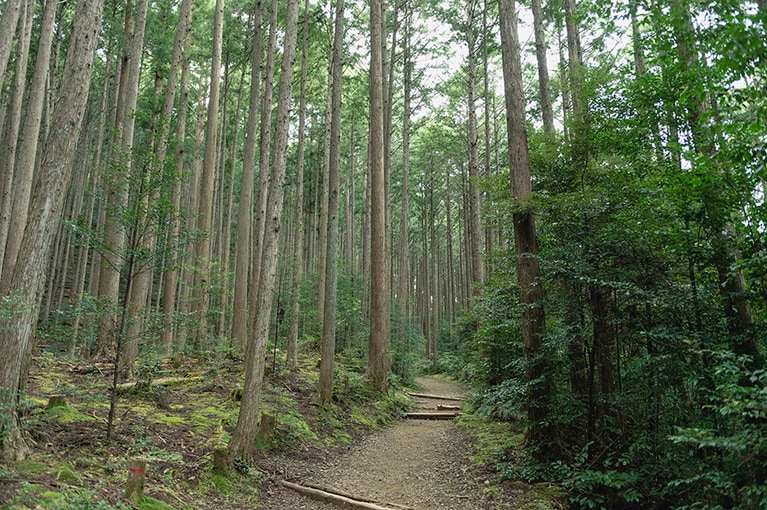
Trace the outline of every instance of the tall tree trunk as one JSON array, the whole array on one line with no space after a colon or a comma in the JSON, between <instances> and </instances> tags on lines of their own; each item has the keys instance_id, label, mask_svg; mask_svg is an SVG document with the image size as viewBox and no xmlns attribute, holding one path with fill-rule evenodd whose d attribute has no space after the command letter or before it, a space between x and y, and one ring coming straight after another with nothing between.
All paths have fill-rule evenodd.
<instances>
[{"instance_id":1,"label":"tall tree trunk","mask_svg":"<svg viewBox=\"0 0 767 510\"><path fill-rule=\"evenodd\" d=\"M322 326L320 371L319 378L319 400L322 405L330 403L333 393L333 380L335 349L336 324L339 233L339 206L341 131L341 99L343 62L344 0L336 0L335 15L335 29L331 59L332 65L330 146L328 180L328 229L327 234L325 295Z\"/></svg>"},{"instance_id":2,"label":"tall tree trunk","mask_svg":"<svg viewBox=\"0 0 767 510\"><path fill-rule=\"evenodd\" d=\"M276 276L278 243L279 239L284 195L291 99L297 38L298 0L288 0L285 29L283 57L280 75L274 139L274 159L269 179L268 203L265 209L270 212L264 238L255 309L253 309L254 323L245 356L245 380L240 411L236 428L232 434L228 452L230 458L250 459L252 457L257 427L265 358Z\"/></svg>"},{"instance_id":3,"label":"tall tree trunk","mask_svg":"<svg viewBox=\"0 0 767 510\"><path fill-rule=\"evenodd\" d=\"M467 57L468 77L467 92L469 156L469 198L470 242L472 295L480 295L484 278L484 272L482 252L483 237L480 218L481 202L481 197L478 185L479 175L478 144L477 118L476 111L476 65L475 56L476 48L473 31L475 12L477 5L476 0L470 0L468 4L466 38L468 52Z\"/></svg>"},{"instance_id":4,"label":"tall tree trunk","mask_svg":"<svg viewBox=\"0 0 767 510\"><path fill-rule=\"evenodd\" d=\"M384 159L383 74L383 50L384 42L382 26L383 14L382 0L369 0L370 10L370 34L371 48L370 71L370 103L369 107L370 131L369 151L370 155L370 279L370 326L368 368L368 375L375 388L384 392L388 385L388 374L391 363L390 354L390 303L389 254L386 248L386 192Z\"/></svg>"},{"instance_id":5,"label":"tall tree trunk","mask_svg":"<svg viewBox=\"0 0 767 510\"><path fill-rule=\"evenodd\" d=\"M121 357L123 364L121 368L127 377L131 377L134 364L138 354L139 339L144 330L147 294L151 291L152 271L152 256L147 259L138 260L133 266L133 273L129 274L131 294L127 297L126 301L128 308L126 316L129 322L127 327L122 328L127 332L124 340L125 350ZM143 170L137 196L132 231L133 241L130 248L133 252L141 253L143 248L149 248L150 254L152 243L150 239L152 226L146 225L148 218L148 213L152 184L151 165ZM138 93L138 77L143 49L148 6L148 0L141 0L137 8L136 21L131 59L136 59L139 65L135 69L137 73L136 89ZM134 145L131 140L130 146Z\"/></svg>"},{"instance_id":6,"label":"tall tree trunk","mask_svg":"<svg viewBox=\"0 0 767 510\"><path fill-rule=\"evenodd\" d=\"M214 187L216 167L221 65L222 57L224 0L216 0L214 18L213 46L205 137L205 147L201 179L197 228L203 235L197 243L195 251L197 268L194 291L195 295L194 310L198 322L195 340L199 346L207 334L207 316L210 299L209 288L210 282L211 248Z\"/></svg>"},{"instance_id":7,"label":"tall tree trunk","mask_svg":"<svg viewBox=\"0 0 767 510\"><path fill-rule=\"evenodd\" d=\"M173 350L175 323L174 316L177 306L177 301L179 282L179 269L181 258L178 236L180 228L181 207L182 191L181 187L185 156L184 143L186 136L186 126L188 94L188 86L190 71L189 58L183 57L182 68L179 89L179 105L177 109L177 121L175 135L176 145L174 163L174 170L171 176L171 187L169 197L171 208L170 228L167 234L168 256L166 264L168 268L163 281L162 313L164 325L161 343L166 353L170 354ZM190 29L191 25L187 22L186 37L183 46L187 51L191 40ZM191 13L186 13L187 18L191 18Z\"/></svg>"},{"instance_id":8,"label":"tall tree trunk","mask_svg":"<svg viewBox=\"0 0 767 510\"><path fill-rule=\"evenodd\" d=\"M277 0L272 0L271 6L269 28L269 36L263 81L260 129L260 142L259 177L257 207L257 213L253 222L251 242L251 259L257 262L262 260L263 245L266 228L267 216L270 212L266 209L268 202L268 185L271 150L272 138L271 134L274 72L275 63L277 24L277 14L278 4ZM260 279L261 264L256 263L251 265L250 290L257 290ZM249 310L253 309L258 296L249 292ZM249 320L252 327L255 319L251 316Z\"/></svg>"},{"instance_id":9,"label":"tall tree trunk","mask_svg":"<svg viewBox=\"0 0 767 510\"><path fill-rule=\"evenodd\" d=\"M43 151L39 174L32 197L29 223L34 226L23 239L19 257L21 263L16 265L7 296L16 307L8 322L0 326L0 352L4 353L4 363L0 364L0 398L4 411L3 457L13 460L22 460L30 451L25 443L19 429L17 410L21 371L31 351L43 289L48 271L52 245L62 219L62 209L72 172L74 156L86 105L103 6L103 0L79 0L73 19L72 36L67 53L59 99L52 114L49 133Z\"/></svg>"},{"instance_id":10,"label":"tall tree trunk","mask_svg":"<svg viewBox=\"0 0 767 510\"><path fill-rule=\"evenodd\" d=\"M45 100L45 90L49 69L50 55L57 2L50 0L46 3L41 23L37 57L34 72L28 93L26 112L17 159L14 169L13 204L11 212L9 232L3 262L3 284L0 284L0 294L6 289L7 279L10 279L27 222L30 198L35 171L39 140L43 136L40 131Z\"/></svg>"},{"instance_id":11,"label":"tall tree trunk","mask_svg":"<svg viewBox=\"0 0 767 510\"><path fill-rule=\"evenodd\" d=\"M716 211L709 215L713 218L713 225L708 226L713 231L714 245L713 257L719 279L719 290L722 301L733 351L737 354L750 355L759 366L763 362L757 339L743 270L736 266L736 261L740 258L734 236L733 220L720 212ZM683 76L699 76L700 57L695 46L695 31L688 3L684 0L673 0L671 12L674 17L674 33ZM707 154L716 166L716 153L713 129L706 125L704 117L710 112L710 108L699 94L689 94L685 106L695 151L699 154ZM705 189L702 193L717 196L722 192L717 189Z\"/></svg>"},{"instance_id":12,"label":"tall tree trunk","mask_svg":"<svg viewBox=\"0 0 767 510\"><path fill-rule=\"evenodd\" d=\"M455 270L454 265L453 228L452 212L451 187L450 172L447 172L445 177L446 181L445 188L446 204L445 202L446 212L446 232L447 268L447 288L446 295L450 304L449 309L449 318L452 325L456 320L456 312L455 308L456 298Z\"/></svg>"},{"instance_id":13,"label":"tall tree trunk","mask_svg":"<svg viewBox=\"0 0 767 510\"><path fill-rule=\"evenodd\" d=\"M138 99L141 58L143 47L143 23L138 15L133 18L131 9L126 9L124 33L128 48L122 58L119 77L115 113L115 139L112 157L117 167L107 179L107 200L104 236L105 251L102 255L102 262L99 280L98 296L104 309L100 319L101 323L96 350L96 354L104 354L122 329L120 315L117 308L119 302L120 278L126 244L125 220L124 215L128 201L128 176L132 169L132 156L135 121L135 111Z\"/></svg>"},{"instance_id":14,"label":"tall tree trunk","mask_svg":"<svg viewBox=\"0 0 767 510\"><path fill-rule=\"evenodd\" d=\"M17 25L22 9L22 4L23 0L9 0L5 2L2 19L0 21L0 83L5 82L5 73L10 56Z\"/></svg>"},{"instance_id":15,"label":"tall tree trunk","mask_svg":"<svg viewBox=\"0 0 767 510\"><path fill-rule=\"evenodd\" d=\"M534 25L534 32L536 55L540 101L544 132L550 135L554 133L554 122L552 100L547 58L547 47L543 22L544 20L542 9L541 0L532 0L532 9Z\"/></svg>"},{"instance_id":16,"label":"tall tree trunk","mask_svg":"<svg viewBox=\"0 0 767 510\"><path fill-rule=\"evenodd\" d=\"M516 206L513 214L517 277L519 288L519 298L523 308L521 326L527 364L527 381L530 386L527 409L529 423L528 440L538 444L552 440L551 426L547 424L548 410L552 384L543 343L545 332L545 319L543 305L543 294L534 215L527 204L531 191L531 174L525 116L525 107L515 5L514 0L501 0L499 6L502 44L503 69L505 88L510 172L512 196Z\"/></svg>"},{"instance_id":17,"label":"tall tree trunk","mask_svg":"<svg viewBox=\"0 0 767 510\"><path fill-rule=\"evenodd\" d=\"M299 113L296 180L295 205L295 220L296 230L293 259L293 279L291 285L291 306L290 325L287 352L287 363L289 371L295 371L297 367L300 305L300 285L304 272L304 177L305 155L306 103L307 71L308 40L309 24L309 0L305 0L303 17L304 21L302 36L301 69L299 100Z\"/></svg>"},{"instance_id":18,"label":"tall tree trunk","mask_svg":"<svg viewBox=\"0 0 767 510\"><path fill-rule=\"evenodd\" d=\"M243 169L237 213L237 227L235 244L234 299L232 334L240 349L244 352L247 341L249 270L251 263L250 256L255 173L256 140L258 129L260 95L259 90L261 83L262 34L263 2L257 0L254 4L253 45L251 55L251 66L252 72L250 88L249 110L244 144Z\"/></svg>"},{"instance_id":19,"label":"tall tree trunk","mask_svg":"<svg viewBox=\"0 0 767 510\"><path fill-rule=\"evenodd\" d=\"M407 334L408 312L408 306L411 284L410 280L409 217L409 180L410 158L411 102L412 70L413 65L410 45L412 8L408 2L405 2L405 12L403 42L403 63L404 85L402 135L402 177L399 252L398 309L399 341L404 342Z\"/></svg>"},{"instance_id":20,"label":"tall tree trunk","mask_svg":"<svg viewBox=\"0 0 767 510\"><path fill-rule=\"evenodd\" d=\"M24 14L19 29L18 55L16 59L16 66L13 87L7 115L3 122L2 139L2 147L0 147L0 170L4 178L3 200L1 205L0 226L0 292L8 286L12 273L16 255L9 256L5 254L9 248L16 247L13 251L17 253L19 243L23 234L23 226L20 233L18 228L14 229L13 205L16 201L16 188L20 179L16 170L16 160L24 94L26 86L26 78L35 1L27 0L23 10ZM5 259L13 258L13 263L6 263ZM10 273L3 276L3 272ZM26 200L28 206L28 196Z\"/></svg>"}]
</instances>

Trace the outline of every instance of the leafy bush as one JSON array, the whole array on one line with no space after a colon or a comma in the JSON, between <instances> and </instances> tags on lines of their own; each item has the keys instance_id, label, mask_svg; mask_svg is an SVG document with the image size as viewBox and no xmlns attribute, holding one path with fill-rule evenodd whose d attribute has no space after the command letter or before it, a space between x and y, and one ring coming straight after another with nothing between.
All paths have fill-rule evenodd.
<instances>
[{"instance_id":1,"label":"leafy bush","mask_svg":"<svg viewBox=\"0 0 767 510\"><path fill-rule=\"evenodd\" d=\"M749 358L726 352L718 352L715 357L717 363L714 372L716 391L712 394L710 408L714 411L712 427L680 427L670 440L689 448L689 468L685 475L674 480L671 484L677 491L687 494L691 504L680 508L697 508L706 509L725 508L749 510L767 508L767 486L763 483L767 476L767 369L749 370L752 362Z\"/></svg>"}]
</instances>

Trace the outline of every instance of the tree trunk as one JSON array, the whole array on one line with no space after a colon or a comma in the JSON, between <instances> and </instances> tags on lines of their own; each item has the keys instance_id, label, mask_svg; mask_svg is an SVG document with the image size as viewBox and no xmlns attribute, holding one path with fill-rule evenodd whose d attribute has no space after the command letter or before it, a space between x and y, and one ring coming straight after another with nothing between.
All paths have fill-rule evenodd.
<instances>
[{"instance_id":1,"label":"tree trunk","mask_svg":"<svg viewBox=\"0 0 767 510\"><path fill-rule=\"evenodd\" d=\"M527 380L530 386L527 409L529 424L528 439L535 444L552 440L551 426L547 424L549 402L552 386L543 341L545 333L545 321L536 231L534 214L528 208L527 202L531 192L531 177L527 135L525 129L525 107L515 5L514 0L501 0L499 7L502 42L503 69L505 88L510 172L512 195L516 207L513 214L517 277L520 302L523 306L521 326L527 362Z\"/></svg>"},{"instance_id":2,"label":"tree trunk","mask_svg":"<svg viewBox=\"0 0 767 510\"><path fill-rule=\"evenodd\" d=\"M481 200L478 184L479 176L478 145L477 117L476 112L476 69L475 54L476 50L473 32L476 0L470 0L468 4L466 38L468 53L467 59L468 75L467 92L469 156L469 192L470 248L472 295L480 295L484 278L484 272L482 256L483 237L480 218Z\"/></svg>"},{"instance_id":3,"label":"tree trunk","mask_svg":"<svg viewBox=\"0 0 767 510\"><path fill-rule=\"evenodd\" d=\"M229 445L229 454L231 458L251 459L256 435L267 341L275 286L278 244L282 215L287 154L290 106L296 49L298 10L298 0L289 0L287 8L282 66L281 67L274 141L274 159L269 178L268 203L265 210L269 211L268 223L264 238L259 281L255 289L257 298L253 312L254 323L245 356L245 380L239 417Z\"/></svg>"},{"instance_id":4,"label":"tree trunk","mask_svg":"<svg viewBox=\"0 0 767 510\"><path fill-rule=\"evenodd\" d=\"M253 46L251 56L251 68L252 72L250 88L249 110L244 144L243 169L237 213L237 225L235 245L234 296L232 335L239 348L244 352L247 340L249 271L251 263L250 257L253 204L255 173L256 139L258 128L261 75L263 3L259 0L254 3Z\"/></svg>"},{"instance_id":5,"label":"tree trunk","mask_svg":"<svg viewBox=\"0 0 767 510\"><path fill-rule=\"evenodd\" d=\"M9 0L5 2L2 19L0 21L0 83L5 83L5 73L13 44L14 36L16 33L17 24L21 13L22 0Z\"/></svg>"},{"instance_id":6,"label":"tree trunk","mask_svg":"<svg viewBox=\"0 0 767 510\"><path fill-rule=\"evenodd\" d=\"M124 213L128 202L128 178L132 169L132 156L135 121L135 112L138 98L141 61L145 14L142 21L139 15L131 18L131 9L126 9L124 33L128 46L127 52L122 58L115 112L115 142L112 156L117 168L107 179L107 202L104 235L105 251L102 256L98 296L105 308L100 319L101 325L95 354L101 354L109 350L116 336L122 329L118 310L121 269L125 258L126 237Z\"/></svg>"},{"instance_id":7,"label":"tree trunk","mask_svg":"<svg viewBox=\"0 0 767 510\"><path fill-rule=\"evenodd\" d=\"M72 37L67 54L59 100L52 114L49 133L43 150L40 171L32 198L29 223L36 226L25 235L20 248L19 259L22 263L16 265L7 296L16 307L7 324L0 328L0 352L4 353L5 363L0 364L0 396L7 421L4 425L3 457L15 460L22 460L29 452L18 427L17 407L21 368L26 364L24 357L30 353L53 243L62 218L62 210L73 167L73 160L87 101L94 56L100 28L103 0L79 0L73 19Z\"/></svg>"},{"instance_id":8,"label":"tree trunk","mask_svg":"<svg viewBox=\"0 0 767 510\"><path fill-rule=\"evenodd\" d=\"M403 63L404 85L402 135L402 171L400 225L399 254L398 296L398 313L399 341L404 342L406 338L408 318L408 306L411 284L410 280L409 223L409 188L411 101L412 71L413 65L410 48L412 7L406 2L403 41Z\"/></svg>"},{"instance_id":9,"label":"tree trunk","mask_svg":"<svg viewBox=\"0 0 767 510\"><path fill-rule=\"evenodd\" d=\"M38 143L41 137L40 131L45 97L45 90L49 69L50 55L57 2L51 0L46 2L39 34L37 58L31 84L29 88L24 124L16 163L14 168L13 205L11 212L9 232L3 262L3 280L11 277L14 265L16 264L18 252L27 222L29 204L38 152ZM5 285L0 285L0 294L5 290Z\"/></svg>"},{"instance_id":10,"label":"tree trunk","mask_svg":"<svg viewBox=\"0 0 767 510\"><path fill-rule=\"evenodd\" d=\"M709 215L714 219L709 227L712 231L715 246L713 257L720 283L719 288L732 346L733 352L751 356L758 366L763 362L757 340L743 269L735 266L739 256L734 238L735 229L731 218L722 216L722 212L716 211ZM700 59L695 44L695 29L689 7L685 0L673 0L671 12L675 17L674 32L683 76L689 76L700 67ZM692 134L692 142L697 153L707 155L716 163L714 134L704 119L710 108L699 94L689 94L686 104L681 105L687 109L687 118ZM718 195L722 192L717 189L703 189L704 194Z\"/></svg>"},{"instance_id":11,"label":"tree trunk","mask_svg":"<svg viewBox=\"0 0 767 510\"><path fill-rule=\"evenodd\" d=\"M125 348L122 367L118 367L126 376L131 377L134 364L138 354L139 339L144 330L147 294L150 292L152 279L152 257L147 260L139 260L133 267L133 273L129 275L129 279L133 279L130 286L131 294L126 301L128 306L127 315L129 322L126 329L126 337L123 341ZM150 202L152 176L146 174L151 173L151 165L144 170L136 199L135 219L132 228L133 241L129 249L136 253L141 253L145 247L151 254L151 226L147 225L147 213ZM148 7L148 0L141 0L138 5L131 59L136 59L138 64L134 69L136 73L136 88L138 93L138 76L140 72Z\"/></svg>"},{"instance_id":12,"label":"tree trunk","mask_svg":"<svg viewBox=\"0 0 767 510\"><path fill-rule=\"evenodd\" d=\"M293 278L291 286L291 305L290 326L287 353L287 363L289 371L295 371L297 367L300 306L300 284L303 276L304 264L304 176L305 154L306 104L307 68L309 16L309 0L305 0L304 9L304 23L302 37L301 70L299 102L299 113L296 180L295 209L295 220L296 230L293 259Z\"/></svg>"},{"instance_id":13,"label":"tree trunk","mask_svg":"<svg viewBox=\"0 0 767 510\"><path fill-rule=\"evenodd\" d=\"M201 239L197 242L195 251L197 270L194 288L194 311L198 322L194 339L198 346L207 334L207 316L210 299L209 290L210 278L212 225L214 188L216 169L218 123L223 34L223 20L224 0L216 0L214 19L213 48L212 54L204 154L198 208L198 221L197 228L202 234Z\"/></svg>"},{"instance_id":14,"label":"tree trunk","mask_svg":"<svg viewBox=\"0 0 767 510\"><path fill-rule=\"evenodd\" d=\"M371 48L370 71L370 102L369 106L370 130L369 150L370 154L370 288L370 331L369 342L368 375L375 388L383 392L387 389L390 364L390 303L389 258L386 248L386 195L384 157L383 78L383 47L384 43L382 26L383 8L381 0L369 0L370 10L370 34Z\"/></svg>"},{"instance_id":15,"label":"tree trunk","mask_svg":"<svg viewBox=\"0 0 767 510\"><path fill-rule=\"evenodd\" d=\"M544 19L542 9L541 0L532 0L532 9L534 24L534 31L536 55L540 101L544 132L551 135L554 131L553 110L547 58L547 47L543 23Z\"/></svg>"},{"instance_id":16,"label":"tree trunk","mask_svg":"<svg viewBox=\"0 0 767 510\"><path fill-rule=\"evenodd\" d=\"M0 170L4 176L4 199L0 207L2 211L0 218L0 294L8 287L16 257L15 253L12 257L5 255L9 248L16 247L13 251L17 253L23 232L14 227L13 209L16 202L16 188L20 179L17 175L16 168L16 157L21 120L23 99L26 85L26 78L35 1L28 1L25 5L23 18L19 28L20 36L13 89L8 107L8 113L3 125L5 128L3 132L2 147L0 151ZM6 259L12 258L13 262L7 263ZM25 201L28 207L28 196Z\"/></svg>"},{"instance_id":17,"label":"tree trunk","mask_svg":"<svg viewBox=\"0 0 767 510\"><path fill-rule=\"evenodd\" d=\"M251 259L255 261L261 261L268 212L267 207L268 201L268 185L271 149L272 138L271 134L272 118L273 88L276 46L277 22L277 14L278 4L277 0L272 0L270 17L269 40L267 50L267 60L264 75L263 93L261 111L260 139L259 182L258 186L259 196L257 202L257 214L254 220L251 245L252 250ZM261 265L257 263L251 266L251 289L257 289L260 278ZM254 296L249 299L251 311L258 297ZM254 324L254 318L250 317L250 324Z\"/></svg>"},{"instance_id":18,"label":"tree trunk","mask_svg":"<svg viewBox=\"0 0 767 510\"><path fill-rule=\"evenodd\" d=\"M331 92L331 112L330 147L328 175L328 229L327 234L325 295L322 326L321 349L321 359L319 379L319 399L321 404L328 404L332 399L336 328L339 231L339 206L341 131L341 94L343 61L344 0L336 0L335 17L335 29L331 61L332 75Z\"/></svg>"},{"instance_id":19,"label":"tree trunk","mask_svg":"<svg viewBox=\"0 0 767 510\"><path fill-rule=\"evenodd\" d=\"M172 182L169 197L172 217L170 221L170 228L166 237L168 246L168 267L163 282L162 312L164 327L161 342L165 351L168 355L173 351L174 327L174 316L177 306L177 299L179 283L179 268L181 256L177 240L180 228L181 205L182 193L181 186L185 157L184 142L186 135L186 126L188 94L188 85L190 73L190 67L188 58L184 58L179 87L179 105L177 109L177 120L175 136L176 143L175 156L175 171L171 177ZM192 14L187 13L187 32L184 44L184 48L188 49L191 41L189 20Z\"/></svg>"}]
</instances>

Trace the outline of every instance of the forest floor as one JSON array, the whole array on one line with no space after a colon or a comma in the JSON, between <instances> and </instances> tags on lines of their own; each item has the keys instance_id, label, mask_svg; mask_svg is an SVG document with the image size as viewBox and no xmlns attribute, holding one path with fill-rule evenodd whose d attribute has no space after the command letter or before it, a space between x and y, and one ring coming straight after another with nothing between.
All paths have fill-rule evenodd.
<instances>
[{"instance_id":1,"label":"forest floor","mask_svg":"<svg viewBox=\"0 0 767 510\"><path fill-rule=\"evenodd\" d=\"M506 424L480 424L467 415L458 420L400 420L412 405L433 409L438 402L419 398L410 399L400 392L377 397L366 388L364 368L339 362L333 405L324 407L314 404L317 360L307 355L297 373L287 373L277 355L262 398L262 411L276 416L276 427L268 437L259 437L258 453L252 465L239 465L223 474L213 469L213 451L225 446L239 410L237 391L241 386L241 361L217 356L174 363L150 363L139 366L138 379L155 381L143 389L127 386L120 390L112 441L105 441L106 425L109 407L110 364L59 360L46 353L36 357L24 402L24 428L34 453L22 463L0 463L0 510L56 509L220 510L231 509L336 509L285 488L280 482L312 483L398 506L391 508L440 509L565 509L562 494L553 488L500 481L491 464L519 443L519 435ZM123 498L130 459L147 460L144 499L131 507ZM418 379L423 393L458 396L465 390L453 381L431 377ZM65 405L50 407L50 396L61 396Z\"/></svg>"}]
</instances>

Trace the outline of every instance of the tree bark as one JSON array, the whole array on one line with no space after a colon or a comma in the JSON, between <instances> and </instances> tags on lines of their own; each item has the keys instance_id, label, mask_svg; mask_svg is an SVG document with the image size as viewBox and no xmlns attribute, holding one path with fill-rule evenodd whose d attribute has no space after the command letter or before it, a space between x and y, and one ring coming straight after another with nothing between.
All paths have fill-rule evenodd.
<instances>
[{"instance_id":1,"label":"tree bark","mask_svg":"<svg viewBox=\"0 0 767 510\"><path fill-rule=\"evenodd\" d=\"M189 62L185 55L191 42L191 22L192 0L183 0L180 7L170 71L166 91L166 96L161 119L161 134L169 137L170 115L177 86L179 90L176 131L175 171L170 177L171 184L167 199L171 205L170 227L166 233L165 240L167 252L166 271L163 279L162 304L163 329L161 343L166 354L171 354L173 347L174 329L174 313L176 309L176 301L178 281L178 262L177 241L180 220L181 186L184 157L184 143L187 112L189 69ZM161 140L158 150L158 160L161 165L165 158L167 143ZM180 83L176 83L179 67L181 67Z\"/></svg>"},{"instance_id":2,"label":"tree bark","mask_svg":"<svg viewBox=\"0 0 767 510\"><path fill-rule=\"evenodd\" d=\"M131 17L131 9L127 9L124 30L125 39L129 44L126 53L122 56L115 111L115 138L112 158L116 169L106 178L107 184L106 188L107 202L104 235L105 251L102 256L98 295L104 309L100 319L101 325L95 354L105 353L111 346L116 334L122 331L120 314L117 310L119 300L121 271L124 261L127 238L124 213L128 203L128 177L132 169L132 154L135 124L135 112L138 99L141 58L143 50L143 29L139 16Z\"/></svg>"},{"instance_id":3,"label":"tree bark","mask_svg":"<svg viewBox=\"0 0 767 510\"><path fill-rule=\"evenodd\" d=\"M389 255L386 249L386 195L384 157L383 78L383 47L384 43L382 26L383 8L381 0L369 0L370 10L370 34L371 48L370 71L370 102L369 106L370 132L370 262L371 269L370 292L370 326L368 368L368 375L375 388L383 392L387 389L390 364L390 302Z\"/></svg>"},{"instance_id":4,"label":"tree bark","mask_svg":"<svg viewBox=\"0 0 767 510\"><path fill-rule=\"evenodd\" d=\"M39 175L32 198L29 224L37 226L26 234L21 244L19 260L23 263L16 265L7 296L18 307L9 322L0 329L0 352L4 353L5 363L0 364L0 395L7 418L3 447L4 458L22 460L29 452L18 427L17 407L21 368L25 365L24 356L31 351L43 289L48 271L52 245L62 219L62 209L72 172L72 165L87 100L103 5L103 0L79 0L73 19L72 38L69 45L58 103L52 113L49 133L43 151Z\"/></svg>"},{"instance_id":5,"label":"tree bark","mask_svg":"<svg viewBox=\"0 0 767 510\"><path fill-rule=\"evenodd\" d=\"M288 0L285 29L283 57L280 75L274 139L274 160L269 178L268 203L265 210L270 211L264 239L254 313L255 322L247 348L245 359L245 380L239 417L229 445L229 457L250 460L252 457L257 426L267 341L275 287L278 245L283 205L292 87L297 37L298 0Z\"/></svg>"},{"instance_id":6,"label":"tree bark","mask_svg":"<svg viewBox=\"0 0 767 510\"><path fill-rule=\"evenodd\" d=\"M4 284L0 286L0 293L4 292L16 262L21 241L26 227L39 141L41 137L40 131L45 97L45 90L49 69L50 55L57 2L50 0L46 2L40 28L37 55L33 76L29 87L25 118L16 163L14 168L13 203L10 219L10 224L2 270Z\"/></svg>"},{"instance_id":7,"label":"tree bark","mask_svg":"<svg viewBox=\"0 0 767 510\"><path fill-rule=\"evenodd\" d=\"M476 50L473 31L476 4L476 0L469 0L468 5L466 29L468 80L467 87L468 129L469 153L469 191L470 249L472 292L474 296L481 295L482 285L484 281L484 272L482 251L483 237L480 217L481 197L478 185L479 176L478 139L476 105L476 65L475 54Z\"/></svg>"},{"instance_id":8,"label":"tree bark","mask_svg":"<svg viewBox=\"0 0 767 510\"><path fill-rule=\"evenodd\" d=\"M118 368L123 371L126 376L131 377L134 364L138 354L139 339L144 330L147 295L150 291L152 279L152 260L150 256L148 260L131 255L136 262L133 266L133 271L128 278L133 280L130 286L131 294L126 301L128 307L127 314L128 322L124 343L123 366ZM152 244L150 239L152 226L147 225L147 212L150 202L152 176L146 174L151 173L151 165L143 171L136 201L132 231L133 242L130 247L133 253L138 254L143 252L142 248L147 248L150 253ZM137 59L138 66L133 69L136 73L136 91L138 92L138 77L140 73L148 6L148 0L140 0L137 10L131 59ZM135 101L132 107L135 111ZM130 146L134 145L131 140Z\"/></svg>"},{"instance_id":9,"label":"tree bark","mask_svg":"<svg viewBox=\"0 0 767 510\"><path fill-rule=\"evenodd\" d=\"M176 141L175 158L175 171L172 176L172 183L169 197L169 201L172 205L172 217L167 239L169 250L168 268L163 281L163 291L162 308L163 320L165 325L161 341L166 353L171 353L173 349L174 335L176 329L174 317L177 307L181 256L178 244L178 237L180 226L182 195L181 185L185 159L184 141L186 137L186 127L188 92L188 85L190 73L190 67L188 59L184 58L180 82L179 97L179 105L177 109L177 120L175 136ZM191 40L188 36L184 46L188 47Z\"/></svg>"},{"instance_id":10,"label":"tree bark","mask_svg":"<svg viewBox=\"0 0 767 510\"><path fill-rule=\"evenodd\" d=\"M554 133L554 122L552 101L547 58L547 47L544 28L543 24L544 20L542 9L541 0L532 0L532 9L534 25L534 32L538 77L538 81L542 119L544 128L544 132L550 135Z\"/></svg>"},{"instance_id":11,"label":"tree bark","mask_svg":"<svg viewBox=\"0 0 767 510\"><path fill-rule=\"evenodd\" d=\"M300 303L300 285L304 272L304 189L305 144L306 112L307 62L309 22L309 0L305 0L303 17L304 21L302 36L301 71L299 101L299 113L296 180L295 205L295 220L296 230L293 259L293 278L291 286L291 305L290 326L287 351L287 363L289 371L295 371L297 367Z\"/></svg>"},{"instance_id":12,"label":"tree bark","mask_svg":"<svg viewBox=\"0 0 767 510\"><path fill-rule=\"evenodd\" d=\"M24 94L26 83L26 78L35 1L28 1L25 5L23 18L19 27L19 36L18 53L13 88L8 106L8 113L3 123L4 128L0 156L0 170L4 178L4 199L0 205L1 212L0 219L0 292L9 285L9 280L12 276L13 264L6 264L6 251L9 246L18 245L23 234L23 230L13 229L13 219L12 215L17 183L16 160ZM3 272L10 273L3 276Z\"/></svg>"},{"instance_id":13,"label":"tree bark","mask_svg":"<svg viewBox=\"0 0 767 510\"><path fill-rule=\"evenodd\" d=\"M403 44L403 90L402 151L402 172L400 218L399 260L398 289L397 293L398 303L398 314L399 341L404 342L407 334L408 314L408 304L411 286L410 277L409 200L410 142L411 118L411 99L412 71L413 65L410 46L412 7L406 2L405 9Z\"/></svg>"},{"instance_id":14,"label":"tree bark","mask_svg":"<svg viewBox=\"0 0 767 510\"><path fill-rule=\"evenodd\" d=\"M232 335L240 349L244 352L247 342L249 270L251 263L250 259L255 171L256 140L258 128L261 75L263 2L257 0L254 5L253 46L251 56L251 66L252 72L250 90L249 110L244 144L243 169L237 213L237 225L235 245L234 296Z\"/></svg>"},{"instance_id":15,"label":"tree bark","mask_svg":"<svg viewBox=\"0 0 767 510\"><path fill-rule=\"evenodd\" d=\"M527 380L530 387L527 408L529 424L528 439L535 444L551 440L551 431L547 419L551 388L550 377L543 341L545 333L545 319L543 305L543 290L541 284L535 218L527 203L531 192L531 171L526 130L525 107L515 5L514 0L501 0L499 7L502 43L503 70L505 87L510 172L512 195L515 206L513 214L517 277L519 288L519 299L522 306L522 333L527 363Z\"/></svg>"},{"instance_id":16,"label":"tree bark","mask_svg":"<svg viewBox=\"0 0 767 510\"><path fill-rule=\"evenodd\" d=\"M211 274L210 269L213 207L214 187L216 168L220 83L223 37L223 20L224 0L216 0L214 18L213 46L205 136L205 146L199 195L197 228L203 234L197 243L195 251L197 270L194 287L194 311L198 322L193 340L199 344L207 334L207 314L210 300L209 287Z\"/></svg>"},{"instance_id":17,"label":"tree bark","mask_svg":"<svg viewBox=\"0 0 767 510\"><path fill-rule=\"evenodd\" d=\"M0 21L0 83L5 82L5 73L10 55L17 26L21 11L22 0L9 0L5 2L2 19Z\"/></svg>"},{"instance_id":18,"label":"tree bark","mask_svg":"<svg viewBox=\"0 0 767 510\"><path fill-rule=\"evenodd\" d=\"M327 236L325 294L322 326L320 371L319 378L319 399L321 404L328 404L332 399L336 327L339 232L340 154L341 148L341 94L343 62L344 0L336 0L335 15L335 29L331 61L332 61L331 105L330 148L328 174L328 225Z\"/></svg>"}]
</instances>

